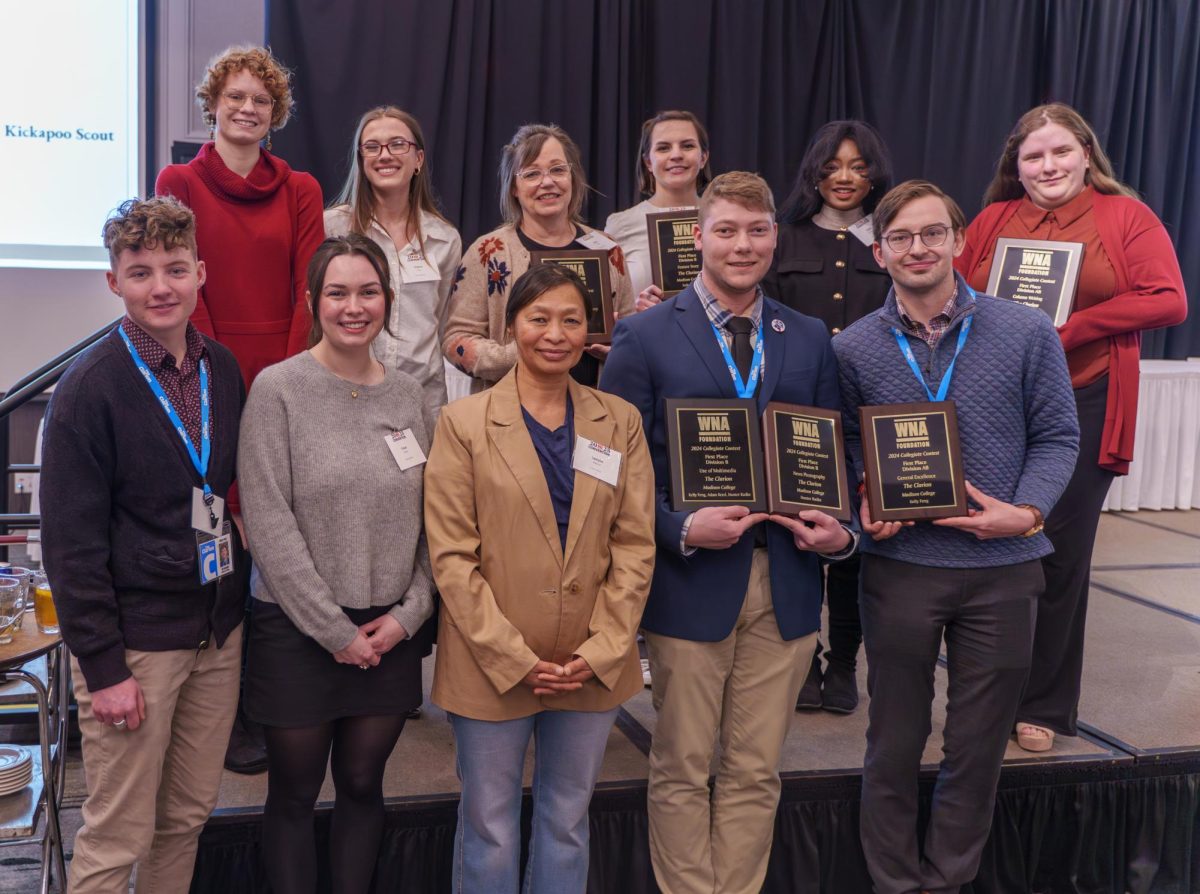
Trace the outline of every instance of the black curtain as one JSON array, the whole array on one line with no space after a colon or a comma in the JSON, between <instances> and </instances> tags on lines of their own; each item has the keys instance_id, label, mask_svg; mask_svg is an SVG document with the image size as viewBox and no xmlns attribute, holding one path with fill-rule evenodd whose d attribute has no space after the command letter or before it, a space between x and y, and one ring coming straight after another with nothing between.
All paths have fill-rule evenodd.
<instances>
[{"instance_id":1,"label":"black curtain","mask_svg":"<svg viewBox=\"0 0 1200 894\"><path fill-rule=\"evenodd\" d=\"M714 171L745 169L761 172L783 199L811 133L828 119L857 116L877 125L892 150L898 180L922 175L941 184L973 217L1010 127L1025 110L1043 101L1060 100L1073 105L1093 124L1121 179L1134 186L1166 224L1179 253L1192 311L1187 323L1146 335L1145 357L1200 356L1200 253L1185 250L1200 238L1200 3L1189 0L547 0L276 0L268 5L268 36L276 53L296 71L297 117L275 139L277 151L294 166L317 175L330 201L342 184L355 120L370 106L392 102L414 113L425 127L429 164L446 212L467 243L499 222L496 171L501 147L521 123L550 120L564 126L581 147L593 193L586 211L593 224L636 201L636 145L641 121L661 108L691 108L710 130Z\"/></svg>"}]
</instances>

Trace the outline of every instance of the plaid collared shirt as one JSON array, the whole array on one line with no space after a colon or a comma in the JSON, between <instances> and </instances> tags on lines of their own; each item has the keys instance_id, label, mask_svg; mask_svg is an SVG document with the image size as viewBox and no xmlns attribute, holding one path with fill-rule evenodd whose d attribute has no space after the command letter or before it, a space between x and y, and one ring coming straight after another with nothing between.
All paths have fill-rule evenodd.
<instances>
[{"instance_id":1,"label":"plaid collared shirt","mask_svg":"<svg viewBox=\"0 0 1200 894\"><path fill-rule=\"evenodd\" d=\"M706 287L701 276L697 276L694 282L694 288L709 319L722 335L727 345L732 349L733 333L726 328L727 321L735 315L723 307L716 298ZM750 339L752 349L756 347L758 334L761 324L764 306L764 292L759 285L755 300L751 306L748 316L753 326ZM760 368L760 382L766 365L767 359L764 352Z\"/></svg>"},{"instance_id":2,"label":"plaid collared shirt","mask_svg":"<svg viewBox=\"0 0 1200 894\"><path fill-rule=\"evenodd\" d=\"M898 294L896 296L897 309L901 320L909 332L919 337L928 344L931 349L935 347L950 324L958 296L958 290L957 286L940 313L931 318L928 325L922 323L912 318L908 313Z\"/></svg>"},{"instance_id":3,"label":"plaid collared shirt","mask_svg":"<svg viewBox=\"0 0 1200 894\"><path fill-rule=\"evenodd\" d=\"M200 332L190 323L186 331L186 351L182 367L177 366L175 359L162 345L126 316L121 325L122 329L129 337L140 356L154 375L175 408L196 449L200 450L201 434L201 418L199 372L199 360L208 353Z\"/></svg>"}]
</instances>

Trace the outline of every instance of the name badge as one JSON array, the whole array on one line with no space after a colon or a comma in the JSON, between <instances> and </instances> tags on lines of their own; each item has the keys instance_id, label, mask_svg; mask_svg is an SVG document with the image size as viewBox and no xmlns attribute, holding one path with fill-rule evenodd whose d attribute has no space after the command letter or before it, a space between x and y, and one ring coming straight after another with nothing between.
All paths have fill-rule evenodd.
<instances>
[{"instance_id":1,"label":"name badge","mask_svg":"<svg viewBox=\"0 0 1200 894\"><path fill-rule=\"evenodd\" d=\"M426 260L415 240L398 253L401 278L403 284L440 281L440 275L437 269Z\"/></svg>"},{"instance_id":2,"label":"name badge","mask_svg":"<svg viewBox=\"0 0 1200 894\"><path fill-rule=\"evenodd\" d=\"M614 449L577 435L572 461L572 468L613 486L617 484L622 454Z\"/></svg>"},{"instance_id":3,"label":"name badge","mask_svg":"<svg viewBox=\"0 0 1200 894\"><path fill-rule=\"evenodd\" d=\"M233 573L234 568L232 534L230 522L226 521L221 528L221 533L217 536L200 532L196 533L199 580L203 586Z\"/></svg>"},{"instance_id":4,"label":"name badge","mask_svg":"<svg viewBox=\"0 0 1200 894\"><path fill-rule=\"evenodd\" d=\"M874 241L873 226L873 215L868 215L848 227L848 230L866 246L871 247Z\"/></svg>"},{"instance_id":5,"label":"name badge","mask_svg":"<svg viewBox=\"0 0 1200 894\"><path fill-rule=\"evenodd\" d=\"M220 533L221 524L224 517L225 500L213 494L213 501L211 505L206 504L203 490L199 488L193 488L192 513L192 527L197 531L214 536Z\"/></svg>"},{"instance_id":6,"label":"name badge","mask_svg":"<svg viewBox=\"0 0 1200 894\"><path fill-rule=\"evenodd\" d=\"M609 251L618 244L600 231L589 231L578 237L575 241L588 249Z\"/></svg>"},{"instance_id":7,"label":"name badge","mask_svg":"<svg viewBox=\"0 0 1200 894\"><path fill-rule=\"evenodd\" d=\"M426 463L426 458L410 427L402 431L394 431L384 437L387 446L400 469L405 470Z\"/></svg>"}]
</instances>

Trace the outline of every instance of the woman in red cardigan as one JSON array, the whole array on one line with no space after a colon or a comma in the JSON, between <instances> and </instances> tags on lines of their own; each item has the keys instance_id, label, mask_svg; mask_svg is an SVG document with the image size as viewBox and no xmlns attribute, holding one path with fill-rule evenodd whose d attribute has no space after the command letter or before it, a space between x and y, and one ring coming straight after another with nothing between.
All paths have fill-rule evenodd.
<instances>
[{"instance_id":1,"label":"woman in red cardigan","mask_svg":"<svg viewBox=\"0 0 1200 894\"><path fill-rule=\"evenodd\" d=\"M997 239L1004 237L1086 243L1072 314L1059 330L1074 386L1081 433L1079 458L1072 480L1044 524L1056 551L1042 561L1047 585L1039 603L1031 672L1017 720L1018 743L1028 751L1050 750L1056 733L1075 736L1090 565L1099 514L1113 476L1127 474L1133 452L1138 392L1140 331L1181 323L1186 317L1186 297L1176 253L1163 224L1129 187L1117 181L1092 128L1075 110L1059 102L1032 108L1014 126L984 198L985 207L967 229L966 248L955 264L974 289L986 290Z\"/></svg>"},{"instance_id":2,"label":"woman in red cardigan","mask_svg":"<svg viewBox=\"0 0 1200 894\"><path fill-rule=\"evenodd\" d=\"M311 256L324 237L321 189L312 175L292 170L283 160L269 153L271 130L283 127L291 111L290 73L262 47L232 47L213 59L195 93L213 137L189 164L166 166L157 177L156 193L174 195L196 213L198 254L210 271L191 321L198 329L230 348L237 357L247 388L261 369L306 349L311 323L305 297L305 273Z\"/></svg>"}]
</instances>

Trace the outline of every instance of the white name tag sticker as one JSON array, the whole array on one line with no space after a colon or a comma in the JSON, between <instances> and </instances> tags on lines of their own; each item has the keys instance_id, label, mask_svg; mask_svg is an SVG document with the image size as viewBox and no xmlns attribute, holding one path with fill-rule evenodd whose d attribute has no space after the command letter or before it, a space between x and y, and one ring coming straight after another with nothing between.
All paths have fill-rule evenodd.
<instances>
[{"instance_id":1,"label":"white name tag sticker","mask_svg":"<svg viewBox=\"0 0 1200 894\"><path fill-rule=\"evenodd\" d=\"M402 431L394 431L383 437L397 464L402 471L426 463L426 456L410 428Z\"/></svg>"},{"instance_id":2,"label":"white name tag sticker","mask_svg":"<svg viewBox=\"0 0 1200 894\"><path fill-rule=\"evenodd\" d=\"M866 246L871 247L874 241L873 226L873 215L868 215L848 227L848 230Z\"/></svg>"},{"instance_id":3,"label":"white name tag sticker","mask_svg":"<svg viewBox=\"0 0 1200 894\"><path fill-rule=\"evenodd\" d=\"M211 507L205 503L204 494L202 488L193 488L192 513L192 527L196 530L207 534L216 535L220 533L221 523L224 517L225 500L214 495Z\"/></svg>"},{"instance_id":4,"label":"white name tag sticker","mask_svg":"<svg viewBox=\"0 0 1200 894\"><path fill-rule=\"evenodd\" d=\"M572 461L572 468L613 486L617 485L622 456L621 452L578 435Z\"/></svg>"},{"instance_id":5,"label":"white name tag sticker","mask_svg":"<svg viewBox=\"0 0 1200 894\"><path fill-rule=\"evenodd\" d=\"M589 231L578 237L575 241L587 248L593 250L600 250L609 251L618 244L600 231Z\"/></svg>"},{"instance_id":6,"label":"white name tag sticker","mask_svg":"<svg viewBox=\"0 0 1200 894\"><path fill-rule=\"evenodd\" d=\"M405 283L434 282L440 280L438 269L427 261L418 245L414 241L402 249L398 254L400 265L401 280Z\"/></svg>"}]
</instances>

